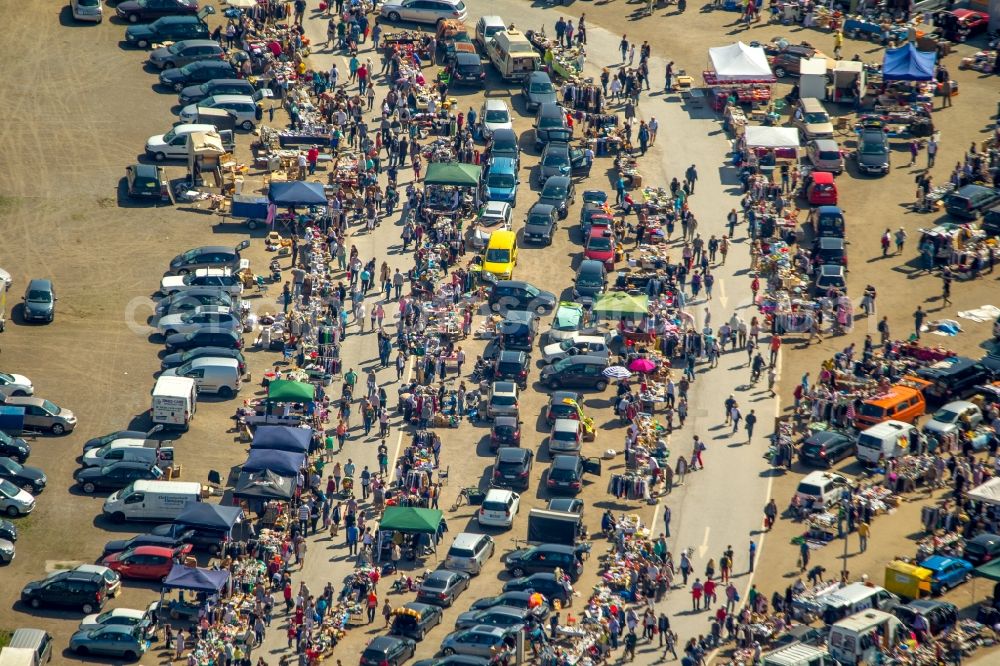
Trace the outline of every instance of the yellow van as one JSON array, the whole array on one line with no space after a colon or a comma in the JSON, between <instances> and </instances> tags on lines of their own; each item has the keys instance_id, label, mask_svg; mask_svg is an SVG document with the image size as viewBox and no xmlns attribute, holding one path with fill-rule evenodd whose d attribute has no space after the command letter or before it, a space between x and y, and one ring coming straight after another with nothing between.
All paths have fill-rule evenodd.
<instances>
[{"instance_id":1,"label":"yellow van","mask_svg":"<svg viewBox=\"0 0 1000 666\"><path fill-rule=\"evenodd\" d=\"M503 280L511 279L517 259L517 249L516 232L508 230L499 230L492 233L483 256L482 270L493 275L498 279Z\"/></svg>"},{"instance_id":2,"label":"yellow van","mask_svg":"<svg viewBox=\"0 0 1000 666\"><path fill-rule=\"evenodd\" d=\"M931 594L931 580L933 572L926 568L898 560L893 560L886 566L884 588L889 591L908 600L920 599Z\"/></svg>"}]
</instances>

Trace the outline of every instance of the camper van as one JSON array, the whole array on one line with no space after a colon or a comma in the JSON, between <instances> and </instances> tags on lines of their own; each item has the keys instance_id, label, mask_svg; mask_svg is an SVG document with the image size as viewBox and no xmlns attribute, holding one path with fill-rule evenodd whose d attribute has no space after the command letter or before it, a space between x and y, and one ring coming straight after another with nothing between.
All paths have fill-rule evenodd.
<instances>
[{"instance_id":1,"label":"camper van","mask_svg":"<svg viewBox=\"0 0 1000 666\"><path fill-rule=\"evenodd\" d=\"M864 610L876 609L888 612L902 603L896 595L881 587L868 583L856 582L819 597L816 601L820 604L822 618L828 626L842 619Z\"/></svg>"},{"instance_id":2,"label":"camper van","mask_svg":"<svg viewBox=\"0 0 1000 666\"><path fill-rule=\"evenodd\" d=\"M541 59L529 40L518 30L507 30L496 34L486 43L486 52L489 59L496 68L504 80L519 80L541 67Z\"/></svg>"},{"instance_id":3,"label":"camper van","mask_svg":"<svg viewBox=\"0 0 1000 666\"><path fill-rule=\"evenodd\" d=\"M167 428L187 430L197 408L197 387L194 379L189 377L167 376L158 377L152 393L152 403L151 412L152 422Z\"/></svg>"},{"instance_id":4,"label":"camper van","mask_svg":"<svg viewBox=\"0 0 1000 666\"><path fill-rule=\"evenodd\" d=\"M127 520L146 521L173 521L191 503L201 501L201 484L196 482L185 482L154 480L137 480L125 488L112 494L105 500L103 512L115 522L123 522Z\"/></svg>"},{"instance_id":5,"label":"camper van","mask_svg":"<svg viewBox=\"0 0 1000 666\"><path fill-rule=\"evenodd\" d=\"M874 658L881 646L889 646L895 643L898 637L905 629L901 622L894 616L886 612L871 609L842 620L831 627L828 645L829 652L836 662L845 666L852 666L862 663L874 663Z\"/></svg>"},{"instance_id":6,"label":"camper van","mask_svg":"<svg viewBox=\"0 0 1000 666\"><path fill-rule=\"evenodd\" d=\"M763 655L762 662L764 666L837 666L825 648L796 643Z\"/></svg>"}]
</instances>

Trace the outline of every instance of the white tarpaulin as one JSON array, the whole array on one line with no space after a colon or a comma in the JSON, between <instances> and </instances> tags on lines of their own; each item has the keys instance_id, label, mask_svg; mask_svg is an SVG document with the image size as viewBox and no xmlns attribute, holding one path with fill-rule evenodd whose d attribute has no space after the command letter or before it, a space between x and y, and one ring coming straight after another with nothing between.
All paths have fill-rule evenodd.
<instances>
[{"instance_id":1,"label":"white tarpaulin","mask_svg":"<svg viewBox=\"0 0 1000 666\"><path fill-rule=\"evenodd\" d=\"M753 47L738 41L730 46L709 48L709 53L713 69L719 81L775 81L774 77L763 48Z\"/></svg>"},{"instance_id":2,"label":"white tarpaulin","mask_svg":"<svg viewBox=\"0 0 1000 666\"><path fill-rule=\"evenodd\" d=\"M748 148L799 148L799 141L798 130L794 128L763 126L746 126L745 131L745 140Z\"/></svg>"},{"instance_id":3,"label":"white tarpaulin","mask_svg":"<svg viewBox=\"0 0 1000 666\"><path fill-rule=\"evenodd\" d=\"M966 492L967 498L976 501L981 501L993 505L1000 505L1000 477L994 477L988 481Z\"/></svg>"}]
</instances>

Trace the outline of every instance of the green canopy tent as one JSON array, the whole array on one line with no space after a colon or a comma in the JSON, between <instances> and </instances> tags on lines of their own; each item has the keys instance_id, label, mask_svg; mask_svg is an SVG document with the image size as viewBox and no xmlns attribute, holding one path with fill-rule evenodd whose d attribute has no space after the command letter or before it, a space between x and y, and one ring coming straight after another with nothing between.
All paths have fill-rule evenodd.
<instances>
[{"instance_id":1,"label":"green canopy tent","mask_svg":"<svg viewBox=\"0 0 1000 666\"><path fill-rule=\"evenodd\" d=\"M995 559L976 568L972 572L974 577L972 591L972 599L974 603L976 599L976 587L977 579L984 578L995 583L993 590L993 598L995 601L1000 593L1000 559Z\"/></svg>"},{"instance_id":2,"label":"green canopy tent","mask_svg":"<svg viewBox=\"0 0 1000 666\"><path fill-rule=\"evenodd\" d=\"M411 535L428 535L430 544L436 549L436 537L444 520L442 511L435 509L427 509L415 507L386 507L379 525L378 548L375 561L381 561L383 549L388 547L389 540L385 537L390 533L398 532Z\"/></svg>"},{"instance_id":3,"label":"green canopy tent","mask_svg":"<svg viewBox=\"0 0 1000 666\"><path fill-rule=\"evenodd\" d=\"M447 185L459 187L478 187L481 176L481 167L476 165L454 162L450 163L438 162L428 164L424 180L425 185Z\"/></svg>"},{"instance_id":4,"label":"green canopy tent","mask_svg":"<svg viewBox=\"0 0 1000 666\"><path fill-rule=\"evenodd\" d=\"M314 400L315 396L315 387L308 383L289 380L275 380L270 382L268 389L268 396L267 398L269 402L309 402Z\"/></svg>"},{"instance_id":5,"label":"green canopy tent","mask_svg":"<svg viewBox=\"0 0 1000 666\"><path fill-rule=\"evenodd\" d=\"M624 292L612 291L601 295L593 304L593 313L611 318L629 317L633 319L645 316L648 312L649 298L645 295L631 295Z\"/></svg>"}]
</instances>

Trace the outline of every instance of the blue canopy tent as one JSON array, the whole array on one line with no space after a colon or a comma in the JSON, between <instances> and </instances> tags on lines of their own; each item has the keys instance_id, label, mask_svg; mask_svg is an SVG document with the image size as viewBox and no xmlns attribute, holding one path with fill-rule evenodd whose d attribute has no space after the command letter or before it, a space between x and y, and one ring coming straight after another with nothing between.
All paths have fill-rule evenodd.
<instances>
[{"instance_id":1,"label":"blue canopy tent","mask_svg":"<svg viewBox=\"0 0 1000 666\"><path fill-rule=\"evenodd\" d=\"M275 450L306 453L309 451L313 433L312 428L304 428L284 426L259 426L254 433L251 445L251 450Z\"/></svg>"},{"instance_id":2,"label":"blue canopy tent","mask_svg":"<svg viewBox=\"0 0 1000 666\"><path fill-rule=\"evenodd\" d=\"M227 584L229 580L229 572L225 570L216 570L194 567L190 567L180 564L174 564L170 572L162 582L162 592L174 589L188 590L213 594L220 592Z\"/></svg>"},{"instance_id":3,"label":"blue canopy tent","mask_svg":"<svg viewBox=\"0 0 1000 666\"><path fill-rule=\"evenodd\" d=\"M270 471L281 476L295 477L303 466L306 458L305 454L300 452L293 452L270 449L252 449L246 461L242 466L243 472L253 472Z\"/></svg>"},{"instance_id":4,"label":"blue canopy tent","mask_svg":"<svg viewBox=\"0 0 1000 666\"><path fill-rule=\"evenodd\" d=\"M277 206L327 206L327 200L322 183L317 182L295 181L287 181L270 183L268 193L269 200Z\"/></svg>"},{"instance_id":5,"label":"blue canopy tent","mask_svg":"<svg viewBox=\"0 0 1000 666\"><path fill-rule=\"evenodd\" d=\"M883 81L929 81L934 79L936 60L936 53L919 51L914 44L907 44L899 48L886 50L883 62Z\"/></svg>"},{"instance_id":6,"label":"blue canopy tent","mask_svg":"<svg viewBox=\"0 0 1000 666\"><path fill-rule=\"evenodd\" d=\"M190 503L173 521L178 524L195 527L200 527L229 532L242 518L242 509L237 506L230 506L200 502Z\"/></svg>"}]
</instances>

